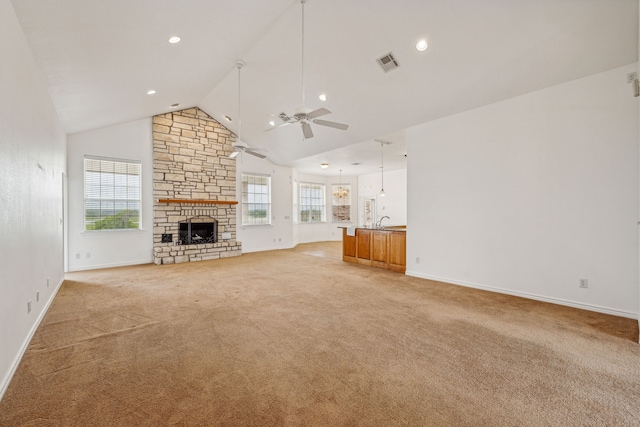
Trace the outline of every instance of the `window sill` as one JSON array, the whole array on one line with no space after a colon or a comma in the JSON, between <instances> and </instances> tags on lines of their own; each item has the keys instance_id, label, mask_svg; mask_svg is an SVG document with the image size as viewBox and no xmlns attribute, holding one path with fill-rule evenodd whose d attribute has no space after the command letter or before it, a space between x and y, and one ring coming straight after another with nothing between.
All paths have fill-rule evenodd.
<instances>
[{"instance_id":1,"label":"window sill","mask_svg":"<svg viewBox=\"0 0 640 427\"><path fill-rule=\"evenodd\" d=\"M105 233L120 232L132 233L139 232L144 232L147 230L142 228L140 229L114 229L92 230L84 230L80 232L81 236L83 234L88 235Z\"/></svg>"}]
</instances>

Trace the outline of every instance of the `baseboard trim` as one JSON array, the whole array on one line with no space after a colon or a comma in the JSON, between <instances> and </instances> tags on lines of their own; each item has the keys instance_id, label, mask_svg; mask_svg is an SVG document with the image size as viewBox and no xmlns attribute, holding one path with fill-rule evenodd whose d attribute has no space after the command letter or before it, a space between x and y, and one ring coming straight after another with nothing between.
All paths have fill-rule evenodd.
<instances>
[{"instance_id":1,"label":"baseboard trim","mask_svg":"<svg viewBox=\"0 0 640 427\"><path fill-rule=\"evenodd\" d=\"M108 268L120 267L131 266L136 265L149 264L153 263L153 258L148 260L144 260L131 262L119 263L104 264L81 267L70 268L67 272L72 272L92 270Z\"/></svg>"},{"instance_id":2,"label":"baseboard trim","mask_svg":"<svg viewBox=\"0 0 640 427\"><path fill-rule=\"evenodd\" d=\"M556 304L595 312L633 319L638 319L638 313L636 313L589 304L582 303L524 292L515 291L491 286L482 285L474 283L455 280L435 276L427 275L411 271L406 271L405 274L409 276L446 283L449 284L484 290L504 294L530 299Z\"/></svg>"},{"instance_id":3,"label":"baseboard trim","mask_svg":"<svg viewBox=\"0 0 640 427\"><path fill-rule=\"evenodd\" d=\"M295 247L296 246L279 246L281 247L276 247L256 248L245 250L244 247L242 253L244 254L262 252L270 251L283 250L291 249Z\"/></svg>"},{"instance_id":4,"label":"baseboard trim","mask_svg":"<svg viewBox=\"0 0 640 427\"><path fill-rule=\"evenodd\" d=\"M64 278L62 278L52 293L49 299L44 306L38 317L29 332L18 353L11 364L11 368L0 385L0 401L2 400L21 361L34 335L51 305L61 287L64 282Z\"/></svg>"}]
</instances>

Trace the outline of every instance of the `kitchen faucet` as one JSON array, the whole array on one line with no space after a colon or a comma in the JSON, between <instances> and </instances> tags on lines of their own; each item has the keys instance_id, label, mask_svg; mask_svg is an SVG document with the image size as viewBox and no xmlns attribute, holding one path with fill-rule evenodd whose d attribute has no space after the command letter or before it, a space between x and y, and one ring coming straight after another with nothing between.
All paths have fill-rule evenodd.
<instances>
[{"instance_id":1,"label":"kitchen faucet","mask_svg":"<svg viewBox=\"0 0 640 427\"><path fill-rule=\"evenodd\" d=\"M381 224L383 219L390 219L390 217L385 215L386 216L381 217L379 221L378 222L377 228L382 228L382 225Z\"/></svg>"}]
</instances>

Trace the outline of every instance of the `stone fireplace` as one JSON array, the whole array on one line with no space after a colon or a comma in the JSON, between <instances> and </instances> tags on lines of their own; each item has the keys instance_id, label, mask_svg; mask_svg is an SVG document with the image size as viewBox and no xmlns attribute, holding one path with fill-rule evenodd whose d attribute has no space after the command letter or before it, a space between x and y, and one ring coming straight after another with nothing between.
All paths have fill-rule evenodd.
<instances>
[{"instance_id":1,"label":"stone fireplace","mask_svg":"<svg viewBox=\"0 0 640 427\"><path fill-rule=\"evenodd\" d=\"M236 241L236 175L235 160L228 157L236 136L200 109L193 108L159 115L153 117L153 171L154 193L154 264L165 264L214 259L241 255L241 243Z\"/></svg>"},{"instance_id":2,"label":"stone fireplace","mask_svg":"<svg viewBox=\"0 0 640 427\"><path fill-rule=\"evenodd\" d=\"M183 245L210 243L217 243L218 239L218 221L214 218L205 216L203 217L197 217L189 218L185 221L179 223L179 229L178 244Z\"/></svg>"}]
</instances>

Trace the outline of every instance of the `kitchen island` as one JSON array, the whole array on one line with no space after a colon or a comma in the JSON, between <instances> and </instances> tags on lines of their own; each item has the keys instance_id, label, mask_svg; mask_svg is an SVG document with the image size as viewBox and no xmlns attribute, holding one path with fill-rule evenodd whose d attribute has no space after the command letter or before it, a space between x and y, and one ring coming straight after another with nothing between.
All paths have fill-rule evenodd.
<instances>
[{"instance_id":1,"label":"kitchen island","mask_svg":"<svg viewBox=\"0 0 640 427\"><path fill-rule=\"evenodd\" d=\"M406 269L406 226L394 226L396 227L376 228L343 227L343 261L381 268L404 273Z\"/></svg>"}]
</instances>

